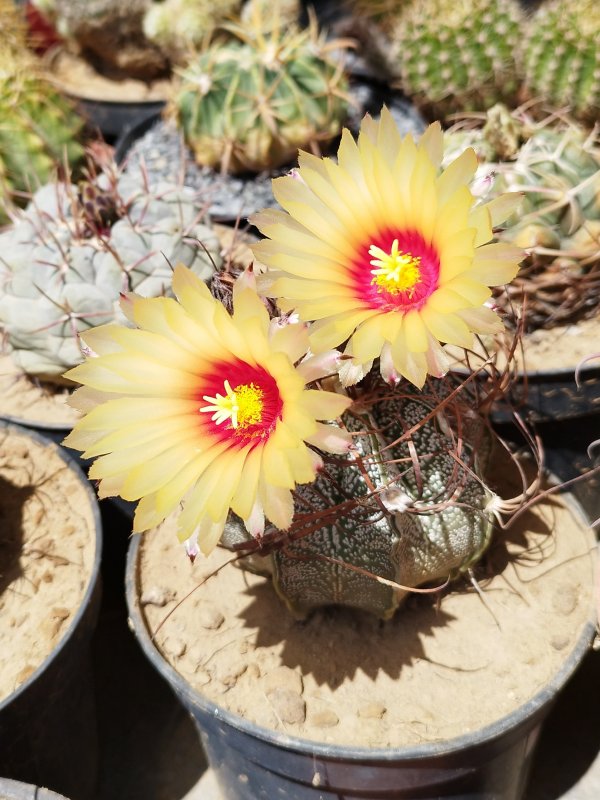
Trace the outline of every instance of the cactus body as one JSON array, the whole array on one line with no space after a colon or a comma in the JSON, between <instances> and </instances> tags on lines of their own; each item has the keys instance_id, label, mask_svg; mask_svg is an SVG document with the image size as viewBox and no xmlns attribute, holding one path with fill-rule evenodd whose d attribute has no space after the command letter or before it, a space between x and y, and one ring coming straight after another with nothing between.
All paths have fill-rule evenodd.
<instances>
[{"instance_id":1,"label":"cactus body","mask_svg":"<svg viewBox=\"0 0 600 800\"><path fill-rule=\"evenodd\" d=\"M154 186L151 193L127 176L105 173L89 185L49 184L39 189L13 226L0 235L0 325L12 349L13 360L28 374L58 381L65 370L83 360L77 334L91 327L123 319L119 306L120 292L134 291L144 296L160 296L169 292L172 265L181 261L207 280L213 273L213 263L219 264L219 243L212 229L202 223L201 208L192 191L168 184Z\"/></svg>"},{"instance_id":2,"label":"cactus body","mask_svg":"<svg viewBox=\"0 0 600 800\"><path fill-rule=\"evenodd\" d=\"M217 4L209 0L163 0L163 2L152 2L143 17L143 28L145 36L157 45L174 61L179 61L190 47L200 46L218 24L238 10L241 0L223 0Z\"/></svg>"},{"instance_id":3,"label":"cactus body","mask_svg":"<svg viewBox=\"0 0 600 800\"><path fill-rule=\"evenodd\" d=\"M83 129L83 120L75 111L72 104L51 85L40 72L27 48L24 23L15 6L10 2L7 7L0 2L0 15L3 25L3 34L0 47L0 197L3 205L10 206L10 196L13 191L27 192L52 179L58 165L73 167L83 157L83 149L77 140Z\"/></svg>"},{"instance_id":4,"label":"cactus body","mask_svg":"<svg viewBox=\"0 0 600 800\"><path fill-rule=\"evenodd\" d=\"M492 516L486 509L493 493L450 455L453 445L443 410L424 422L437 403L414 389L382 389L381 398L359 414L347 413L343 419L349 430L367 432L355 438L361 465L349 459L329 464L313 484L296 489L297 520L304 514L315 514L324 525L315 532L289 542L269 556L253 560L253 569L271 574L275 589L299 618L321 606L337 604L366 610L384 618L390 617L408 592L377 581L375 575L411 588L457 576L480 558L491 540ZM471 412L470 436L461 457L479 477L488 461L490 438L481 421ZM240 522L230 520L223 541L227 546L248 536ZM397 441L411 426L421 424L411 436L411 447ZM416 470L410 456L412 447L420 468ZM349 502L354 509L343 511Z\"/></svg>"},{"instance_id":5,"label":"cactus body","mask_svg":"<svg viewBox=\"0 0 600 800\"><path fill-rule=\"evenodd\" d=\"M403 90L418 104L432 114L436 115L463 110L486 108L502 99L508 100L514 97L518 88L517 52L523 33L524 17L516 0L470 0L458 3L453 0L416 0L399 15L392 29L387 59L391 73L400 79Z\"/></svg>"},{"instance_id":6,"label":"cactus body","mask_svg":"<svg viewBox=\"0 0 600 800\"><path fill-rule=\"evenodd\" d=\"M524 47L525 86L531 96L540 98L556 107L567 108L571 115L589 121L596 121L600 115L600 6L596 0L551 0L542 4L529 22Z\"/></svg>"},{"instance_id":7,"label":"cactus body","mask_svg":"<svg viewBox=\"0 0 600 800\"><path fill-rule=\"evenodd\" d=\"M199 163L233 173L273 169L294 159L298 150L331 139L339 133L346 116L348 105L344 95L345 85L339 70L324 54L320 55L316 36L311 30L281 34L278 30L264 34L256 21L247 34L237 28L233 31L241 38L233 41L215 41L183 70L183 85L172 108Z\"/></svg>"},{"instance_id":8,"label":"cactus body","mask_svg":"<svg viewBox=\"0 0 600 800\"><path fill-rule=\"evenodd\" d=\"M446 132L446 165L467 146L473 146L480 160L479 179L487 200L506 191L523 192L523 200L518 214L509 219L504 229L496 234L498 238L524 248L528 254L521 272L510 287L510 298L521 300L524 292L528 295L528 323L530 328L547 327L581 314L593 314L598 307L600 283L600 145L589 132L574 124L561 123L550 126L544 122L536 123L500 105L489 110L484 127ZM533 281L527 289L527 280Z\"/></svg>"}]
</instances>

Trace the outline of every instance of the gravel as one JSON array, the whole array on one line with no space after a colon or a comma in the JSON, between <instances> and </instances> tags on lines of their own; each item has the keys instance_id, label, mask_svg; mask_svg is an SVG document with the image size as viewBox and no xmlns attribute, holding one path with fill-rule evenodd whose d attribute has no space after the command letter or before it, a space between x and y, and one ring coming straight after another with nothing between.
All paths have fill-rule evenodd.
<instances>
[{"instance_id":1,"label":"gravel","mask_svg":"<svg viewBox=\"0 0 600 800\"><path fill-rule=\"evenodd\" d=\"M182 134L173 122L155 118L144 122L127 132L117 146L117 158L125 163L125 172L135 175L145 172L150 185L162 180L174 182L181 181L195 190L205 199L210 213L214 220L231 222L239 218L243 220L250 215L263 208L277 206L271 190L271 179L286 173L294 165L269 173L230 176L196 164L191 150L185 145ZM391 92L382 85L365 81L354 81L351 92L355 101L355 106L348 121L348 127L356 133L362 117L367 111L376 116L384 103L388 105L403 135L410 132L417 137L425 127L425 122L414 106L401 93Z\"/></svg>"}]
</instances>

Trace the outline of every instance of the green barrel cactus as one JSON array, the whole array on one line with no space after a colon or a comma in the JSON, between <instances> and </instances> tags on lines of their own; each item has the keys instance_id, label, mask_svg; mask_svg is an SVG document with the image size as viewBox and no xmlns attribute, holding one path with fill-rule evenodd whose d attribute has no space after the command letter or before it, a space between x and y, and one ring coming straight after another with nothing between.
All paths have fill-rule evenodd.
<instances>
[{"instance_id":1,"label":"green barrel cactus","mask_svg":"<svg viewBox=\"0 0 600 800\"><path fill-rule=\"evenodd\" d=\"M564 108L573 116L582 120L594 122L600 117L600 4L595 0L549 0L541 5L528 23L524 47L524 82L529 95L555 107Z\"/></svg>"},{"instance_id":2,"label":"green barrel cactus","mask_svg":"<svg viewBox=\"0 0 600 800\"><path fill-rule=\"evenodd\" d=\"M412 588L440 584L463 573L479 560L491 541L493 525L494 493L485 485L484 476L492 444L491 434L480 417L463 403L439 404L450 387L439 384L431 395L406 385L393 389L381 383L342 418L347 428L356 433L356 454L329 460L314 483L296 488L296 516L293 525L268 555L250 556L249 568L271 576L274 587L295 615L302 618L318 607L336 604L364 610L389 619ZM221 543L242 552L249 536L240 520L230 518ZM456 459L456 415L460 414L464 437L460 459ZM271 532L267 531L263 542L267 545Z\"/></svg>"},{"instance_id":3,"label":"green barrel cactus","mask_svg":"<svg viewBox=\"0 0 600 800\"><path fill-rule=\"evenodd\" d=\"M108 165L98 177L78 185L63 183L45 185L36 192L27 208L20 212L14 224L0 235L0 328L11 349L13 359L27 374L59 383L63 372L83 360L78 334L92 327L124 319L119 304L120 293L132 291L147 297L169 294L173 264L183 263L207 281L220 263L220 245L216 235L204 218L202 203L191 189L170 184L158 184L149 189L127 175L119 174L114 165Z\"/></svg>"},{"instance_id":4,"label":"green barrel cactus","mask_svg":"<svg viewBox=\"0 0 600 800\"><path fill-rule=\"evenodd\" d=\"M518 214L510 218L497 236L498 240L509 241L526 250L527 255L520 273L511 284L508 296L502 291L498 298L522 301L527 294L527 324L529 329L547 327L597 313L600 297L600 143L591 132L575 124L555 120L536 122L521 112L509 112L506 107L499 105L489 110L484 124L448 131L445 135L445 164L449 162L467 146L473 146L479 158L478 182L487 200L504 192L522 192L523 200Z\"/></svg>"},{"instance_id":5,"label":"green barrel cactus","mask_svg":"<svg viewBox=\"0 0 600 800\"><path fill-rule=\"evenodd\" d=\"M0 17L4 26L0 46L0 205L10 208L14 193L29 192L52 179L59 167L74 167L83 157L83 148L79 142L85 124L69 100L63 95L44 77L28 49L24 24L14 4L0 3ZM0 222L5 222L6 218L0 209Z\"/></svg>"},{"instance_id":6,"label":"green barrel cactus","mask_svg":"<svg viewBox=\"0 0 600 800\"><path fill-rule=\"evenodd\" d=\"M519 73L518 55L525 24L523 13L517 0L466 0L458 3L453 0L414 0L397 17L388 34L389 42L386 59L391 75L400 81L403 91L429 114L436 116L459 111L486 108L498 101L514 99L519 87Z\"/></svg>"},{"instance_id":7,"label":"green barrel cactus","mask_svg":"<svg viewBox=\"0 0 600 800\"><path fill-rule=\"evenodd\" d=\"M183 82L170 111L182 129L198 163L230 173L253 172L275 169L296 157L299 148L310 148L329 141L340 133L348 111L345 80L339 67L328 56L314 29L284 31L277 28L265 34L259 14L245 27L227 26L236 38L232 40L215 40L185 67L182 73Z\"/></svg>"}]
</instances>

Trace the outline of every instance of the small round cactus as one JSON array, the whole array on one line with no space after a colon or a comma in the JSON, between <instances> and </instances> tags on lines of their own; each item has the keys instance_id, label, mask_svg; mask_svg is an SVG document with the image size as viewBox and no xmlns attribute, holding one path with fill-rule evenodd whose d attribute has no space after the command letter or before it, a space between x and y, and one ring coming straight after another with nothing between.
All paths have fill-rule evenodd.
<instances>
[{"instance_id":1,"label":"small round cactus","mask_svg":"<svg viewBox=\"0 0 600 800\"><path fill-rule=\"evenodd\" d=\"M256 14L248 27L228 26L228 30L237 37L232 40L215 40L182 71L183 83L170 112L179 122L199 164L234 173L272 170L292 160L300 148L311 148L330 140L340 132L348 111L345 81L339 66L329 59L313 27L302 31L294 29L284 32L278 27L265 34L260 14Z\"/></svg>"},{"instance_id":2,"label":"small round cactus","mask_svg":"<svg viewBox=\"0 0 600 800\"><path fill-rule=\"evenodd\" d=\"M400 80L403 91L428 112L436 116L458 111L485 108L501 100L510 100L515 97L519 85L517 57L524 26L524 17L517 0L468 0L458 3L453 0L414 0L407 8L399 13L389 33L390 41L386 58L391 74Z\"/></svg>"},{"instance_id":3,"label":"small round cactus","mask_svg":"<svg viewBox=\"0 0 600 800\"><path fill-rule=\"evenodd\" d=\"M525 86L529 95L541 99L555 107L566 108L571 115L586 121L596 121L600 115L600 4L595 0L550 0L541 5L529 22L523 48L524 58Z\"/></svg>"},{"instance_id":4,"label":"small round cactus","mask_svg":"<svg viewBox=\"0 0 600 800\"><path fill-rule=\"evenodd\" d=\"M220 246L215 233L203 220L202 206L192 190L171 184L158 184L149 190L128 176L119 174L114 164L108 164L101 174L77 185L67 183L47 184L36 192L27 208L19 214L15 224L0 235L0 327L10 347L13 359L27 374L60 383L62 372L83 360L78 334L88 328L123 319L119 306L120 293L134 291L143 296L159 296L169 294L172 266L181 261L207 281L220 261Z\"/></svg>"},{"instance_id":5,"label":"small round cactus","mask_svg":"<svg viewBox=\"0 0 600 800\"><path fill-rule=\"evenodd\" d=\"M527 325L529 329L552 326L597 313L600 291L600 144L593 135L575 123L554 120L534 121L521 111L511 112L499 104L487 112L485 124L446 132L446 163L467 146L474 147L480 161L478 180L486 201L504 192L522 192L523 199L518 215L514 215L497 235L499 239L512 242L526 251L527 255L519 275L499 296L499 302L527 300Z\"/></svg>"},{"instance_id":6,"label":"small round cactus","mask_svg":"<svg viewBox=\"0 0 600 800\"><path fill-rule=\"evenodd\" d=\"M280 536L279 544L267 556L249 556L249 569L271 575L274 586L295 616L304 617L318 607L336 604L364 610L385 618L391 617L411 588L438 583L466 572L484 554L492 535L494 495L483 480L493 440L481 417L464 403L453 401L444 408L440 401L449 394L450 386L437 386L429 395L405 384L394 389L378 381L343 417L344 426L355 433L356 452L351 456L329 462L314 483L296 488L297 514L290 530ZM231 516L221 543L242 552L249 536L240 520ZM456 430L464 432L461 457L456 459ZM268 549L269 537L277 534L267 531L263 540Z\"/></svg>"}]
</instances>

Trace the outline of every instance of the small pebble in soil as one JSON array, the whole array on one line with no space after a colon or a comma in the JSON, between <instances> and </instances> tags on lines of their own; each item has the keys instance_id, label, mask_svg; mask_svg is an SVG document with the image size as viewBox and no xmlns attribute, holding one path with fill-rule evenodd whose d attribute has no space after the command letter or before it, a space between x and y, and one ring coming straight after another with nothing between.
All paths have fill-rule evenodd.
<instances>
[{"instance_id":1,"label":"small pebble in soil","mask_svg":"<svg viewBox=\"0 0 600 800\"><path fill-rule=\"evenodd\" d=\"M201 627L210 630L215 630L221 627L224 621L224 615L215 607L207 605L202 605L197 609L196 620Z\"/></svg>"},{"instance_id":2,"label":"small pebble in soil","mask_svg":"<svg viewBox=\"0 0 600 800\"><path fill-rule=\"evenodd\" d=\"M556 634L552 636L550 641L551 645L555 650L560 651L564 649L569 645L570 639L568 635L560 634Z\"/></svg>"},{"instance_id":3,"label":"small pebble in soil","mask_svg":"<svg viewBox=\"0 0 600 800\"><path fill-rule=\"evenodd\" d=\"M196 669L194 676L194 684L201 686L205 686L210 683L212 679L210 673L204 669L200 667Z\"/></svg>"},{"instance_id":4,"label":"small pebble in soil","mask_svg":"<svg viewBox=\"0 0 600 800\"><path fill-rule=\"evenodd\" d=\"M177 637L167 637L163 643L162 648L166 654L176 658L180 658L185 654L186 648L186 644L184 640Z\"/></svg>"},{"instance_id":5,"label":"small pebble in soil","mask_svg":"<svg viewBox=\"0 0 600 800\"><path fill-rule=\"evenodd\" d=\"M284 724L299 724L305 722L306 712L306 705L301 695L294 691L279 687L267 692L267 697L277 718Z\"/></svg>"},{"instance_id":6,"label":"small pebble in soil","mask_svg":"<svg viewBox=\"0 0 600 800\"><path fill-rule=\"evenodd\" d=\"M160 586L152 586L143 593L141 597L141 602L142 606L149 605L153 605L159 607L163 607L174 598L173 597L171 590L165 588Z\"/></svg>"},{"instance_id":7,"label":"small pebble in soil","mask_svg":"<svg viewBox=\"0 0 600 800\"><path fill-rule=\"evenodd\" d=\"M359 708L358 711L358 716L367 719L381 719L384 715L386 711L386 707L382 703L373 702Z\"/></svg>"},{"instance_id":8,"label":"small pebble in soil","mask_svg":"<svg viewBox=\"0 0 600 800\"><path fill-rule=\"evenodd\" d=\"M283 688L301 694L303 690L303 682L301 674L290 668L285 666L280 666L268 672L262 679L262 685L263 691L267 694L271 691L278 688Z\"/></svg>"},{"instance_id":9,"label":"small pebble in soil","mask_svg":"<svg viewBox=\"0 0 600 800\"><path fill-rule=\"evenodd\" d=\"M22 669L18 674L16 678L15 682L17 686L21 685L35 670L34 666L28 664L24 667Z\"/></svg>"},{"instance_id":10,"label":"small pebble in soil","mask_svg":"<svg viewBox=\"0 0 600 800\"><path fill-rule=\"evenodd\" d=\"M259 665L255 662L249 662L246 672L246 678L257 679L261 677L261 673Z\"/></svg>"},{"instance_id":11,"label":"small pebble in soil","mask_svg":"<svg viewBox=\"0 0 600 800\"><path fill-rule=\"evenodd\" d=\"M232 661L220 666L217 670L217 679L224 685L228 687L234 686L239 678L247 669L247 665L240 659L239 661Z\"/></svg>"},{"instance_id":12,"label":"small pebble in soil","mask_svg":"<svg viewBox=\"0 0 600 800\"><path fill-rule=\"evenodd\" d=\"M577 595L574 587L566 585L563 586L557 591L552 600L552 607L555 612L565 616L570 615L575 609L577 605Z\"/></svg>"},{"instance_id":13,"label":"small pebble in soil","mask_svg":"<svg viewBox=\"0 0 600 800\"><path fill-rule=\"evenodd\" d=\"M331 709L324 709L310 714L309 722L316 727L323 728L333 727L339 724L339 718Z\"/></svg>"}]
</instances>

